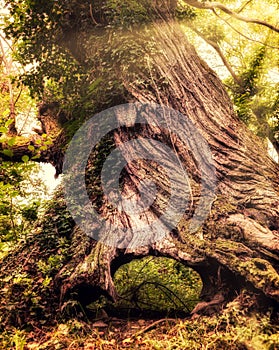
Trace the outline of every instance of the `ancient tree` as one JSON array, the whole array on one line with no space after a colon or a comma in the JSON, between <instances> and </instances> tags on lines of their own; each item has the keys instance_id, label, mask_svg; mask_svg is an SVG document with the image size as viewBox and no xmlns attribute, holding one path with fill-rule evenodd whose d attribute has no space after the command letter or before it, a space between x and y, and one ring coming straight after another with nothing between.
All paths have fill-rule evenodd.
<instances>
[{"instance_id":1,"label":"ancient tree","mask_svg":"<svg viewBox=\"0 0 279 350\"><path fill-rule=\"evenodd\" d=\"M250 293L253 307L266 309L272 305L276 310L279 300L278 252L279 248L279 190L278 165L266 154L262 141L250 132L236 115L225 88L216 74L198 56L195 50L187 41L179 26L172 18L172 6L176 5L171 3L166 7L152 9L152 22L134 31L121 30L117 33L106 28L108 18L101 12L90 8L89 19L95 39L84 52L76 47L82 43L77 23L71 28L62 26L59 44L68 48L77 61L85 61L94 54L96 69L90 74L98 83L94 92L94 112L98 112L123 103L136 103L146 121L114 129L93 149L87 163L85 180L89 197L99 214L122 228L130 228L128 237L121 236L115 245L108 245L89 237L67 216L68 226L66 233L56 228L58 235L67 237L70 245L67 257L53 278L52 286L57 304L60 308L70 295L74 295L85 304L97 299L100 294L104 294L115 300L117 296L112 277L119 266L133 259L151 255L170 257L197 271L202 278L203 288L201 297L205 302L195 310L200 313L209 311L210 306L218 307L235 298L245 290ZM107 155L124 142L133 140L139 137L153 139L172 148L188 175L190 199L177 225L158 239L148 232L149 242L142 245L133 234L135 225L160 218L171 196L170 181L165 171L154 163L143 159L128 163L121 175L121 185L125 196L138 195L140 183L148 177L156 184L156 197L148 211L144 212L142 221L134 223L127 213L110 209L109 202L102 192L100 181L100 172ZM58 130L54 142L47 151L41 152L41 159L49 159L61 171L61 159L70 140L68 127L70 118L58 122L55 113L53 119ZM190 142L186 142L173 132L173 128L161 128L151 123L156 120L155 111L146 103L151 103L171 108L180 113L179 128L183 126ZM33 237L34 251L21 247L2 263L7 266L5 273L10 273L13 258L25 257L24 270L39 279L39 273L34 266L39 254L45 251L44 244L36 244L37 237ZM206 218L197 230L191 229L191 223L200 202L202 186L213 186L210 178L204 178L197 155L207 169L215 173L214 193L209 192L206 204L203 208L206 212ZM62 212L58 205L46 215L46 222L40 224L36 230L44 231L51 220ZM201 138L208 144L211 154L210 162L204 155L200 138L190 132L189 123L198 131ZM111 97L106 100L100 100L100 88ZM154 142L153 154L163 157L162 150L157 149ZM107 67L102 66L104 58L100 53L106 55ZM92 222L95 232L102 230ZM72 40L73 31L80 40ZM50 250L59 250L49 242ZM112 86L107 83L112 80L116 83ZM121 113L115 117L122 119ZM45 234L44 243L48 240Z\"/></svg>"}]
</instances>

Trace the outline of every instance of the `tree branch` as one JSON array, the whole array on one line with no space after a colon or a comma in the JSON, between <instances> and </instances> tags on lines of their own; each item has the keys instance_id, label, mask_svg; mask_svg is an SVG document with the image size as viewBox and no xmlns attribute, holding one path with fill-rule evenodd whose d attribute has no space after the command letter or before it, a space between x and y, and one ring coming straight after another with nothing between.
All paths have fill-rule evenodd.
<instances>
[{"instance_id":1,"label":"tree branch","mask_svg":"<svg viewBox=\"0 0 279 350\"><path fill-rule=\"evenodd\" d=\"M27 156L31 159L34 155L34 151L32 151L29 147L34 144L34 137L26 138L27 137L17 136L14 145L10 146L9 147L8 143L11 138L8 138L4 140L1 140L0 145L0 160L4 161L21 162L22 162L22 157L26 155ZM35 158L34 161L45 161L43 155L44 154L40 154L40 157ZM9 150L9 153L4 151Z\"/></svg>"},{"instance_id":2,"label":"tree branch","mask_svg":"<svg viewBox=\"0 0 279 350\"><path fill-rule=\"evenodd\" d=\"M0 144L0 161L22 162L24 161L23 156L28 156L30 160L38 162L51 163L56 169L56 177L62 172L63 156L63 152L61 149L61 145L65 139L62 133L56 137L51 144L45 144L45 139L39 135L31 135L28 137L17 136L13 144L14 145L9 146L8 142L12 137L2 138Z\"/></svg>"},{"instance_id":3,"label":"tree branch","mask_svg":"<svg viewBox=\"0 0 279 350\"><path fill-rule=\"evenodd\" d=\"M94 25L98 26L99 25L95 19L93 15L92 4L90 4L89 7L90 16Z\"/></svg>"},{"instance_id":4,"label":"tree branch","mask_svg":"<svg viewBox=\"0 0 279 350\"><path fill-rule=\"evenodd\" d=\"M279 28L278 28L267 22L261 20L249 18L243 16L231 10L222 4L217 2L210 2L212 3L204 2L202 3L196 0L185 0L185 2L189 5L198 9L207 9L212 10L219 9L224 12L237 19L243 21L247 23L252 23L264 26L278 33L279 33Z\"/></svg>"},{"instance_id":5,"label":"tree branch","mask_svg":"<svg viewBox=\"0 0 279 350\"><path fill-rule=\"evenodd\" d=\"M245 3L236 11L238 14L242 12L245 8L246 7L253 1L251 0L249 0Z\"/></svg>"},{"instance_id":6,"label":"tree branch","mask_svg":"<svg viewBox=\"0 0 279 350\"><path fill-rule=\"evenodd\" d=\"M213 47L220 57L224 65L227 69L231 75L233 79L236 84L241 85L241 81L235 73L230 64L227 60L219 46L218 43L215 42L207 38L199 31L193 26L188 24L189 28L192 30L203 39L206 43L212 47Z\"/></svg>"},{"instance_id":7,"label":"tree branch","mask_svg":"<svg viewBox=\"0 0 279 350\"><path fill-rule=\"evenodd\" d=\"M279 48L275 46L273 46L267 43L263 42L259 40L253 39L249 37L243 33L241 32L232 25L229 21L224 18L223 18L219 15L218 14L215 10L213 10L214 14L229 26L230 28L241 36L248 40L253 42L258 43L267 47L274 49L279 50Z\"/></svg>"}]
</instances>

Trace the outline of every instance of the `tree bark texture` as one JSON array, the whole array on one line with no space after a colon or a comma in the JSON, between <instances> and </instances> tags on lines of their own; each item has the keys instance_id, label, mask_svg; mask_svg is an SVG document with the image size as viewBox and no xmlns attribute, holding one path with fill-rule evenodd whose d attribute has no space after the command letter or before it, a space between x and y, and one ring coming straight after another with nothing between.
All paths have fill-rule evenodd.
<instances>
[{"instance_id":1,"label":"tree bark texture","mask_svg":"<svg viewBox=\"0 0 279 350\"><path fill-rule=\"evenodd\" d=\"M204 62L199 59L193 47L188 44L185 38L176 25L157 25L153 33L153 39L161 49L160 54L152 56L150 75L143 76L143 81L148 82L148 90L135 81L129 82L123 77L128 91L140 102L152 102L171 107L187 116L198 129L211 147L218 184L208 218L200 234L194 235L188 232L187 225L189 217L179 223L177 231L166 236L164 240L153 243L148 247L126 250L124 255L141 256L154 253L174 258L189 266L194 267L202 276L204 283L204 292L228 294L237 293L244 285L252 287L269 298L278 301L278 229L279 225L278 190L278 166L265 154L263 144L237 118L225 89L216 75ZM199 170L192 156L178 138L171 139L167 132L148 126L141 131L145 137L153 136L174 146L187 169L193 189L193 208L188 208L189 216L195 208L195 200L198 200L199 192L194 190L199 186ZM132 164L126 174L129 179L128 191L137 186L141 177L140 172L144 169L158 179L162 190L167 187L167 182L160 173L143 163L137 166ZM117 145L130 138L129 132L119 130L113 136ZM111 262L121 260L117 249L112 249L110 254ZM71 285L75 285L79 272L70 276ZM113 220L127 223L129 219L117 216ZM104 201L102 209L105 213L108 204ZM193 140L194 145L198 146L198 140ZM160 85L163 76L166 82Z\"/></svg>"}]
</instances>

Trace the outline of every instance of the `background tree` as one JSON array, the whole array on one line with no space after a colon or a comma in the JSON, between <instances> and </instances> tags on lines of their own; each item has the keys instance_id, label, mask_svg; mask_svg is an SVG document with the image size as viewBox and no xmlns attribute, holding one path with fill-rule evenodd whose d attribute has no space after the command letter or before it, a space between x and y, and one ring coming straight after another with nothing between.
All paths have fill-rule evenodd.
<instances>
[{"instance_id":1,"label":"background tree","mask_svg":"<svg viewBox=\"0 0 279 350\"><path fill-rule=\"evenodd\" d=\"M19 240L25 240L29 233L30 227L27 226L33 225L40 213L42 204L46 196L46 188L39 177L40 165L33 162L28 162L28 157L23 155L20 163L5 161L1 162L0 179L0 196L1 200L0 209L0 235L1 259ZM0 83L1 87L0 106L0 128L1 142L5 139L7 147L3 151L8 160L12 155L11 147L16 144L16 136L27 134L29 138L35 132L31 128L37 126L37 132L40 128L39 122L35 123L34 112L35 102L31 99L28 88L20 83L19 75L24 72L23 67L19 65L14 56L16 51L12 41L7 40L3 31L3 18L8 13L4 8L1 2L0 18L1 16L0 37L0 50L1 58Z\"/></svg>"},{"instance_id":2,"label":"background tree","mask_svg":"<svg viewBox=\"0 0 279 350\"><path fill-rule=\"evenodd\" d=\"M185 25L212 47L221 59L227 71L220 72L226 79L225 83L233 99L239 117L255 132L261 137L270 139L278 154L278 63L276 58L278 50L278 37L276 29L271 31L260 22L268 21L276 26L277 4L267 2L264 12L261 16L262 21L256 21L259 25L251 24L251 21L246 22L243 18L255 18L260 11L257 4L250 1L244 2L240 5L234 1L227 1L215 6L208 4L199 6L197 1L193 6L204 9L195 11L196 17L191 21L184 21ZM223 11L224 4L234 8L235 15L228 16L229 11ZM228 79L228 72L231 78Z\"/></svg>"}]
</instances>

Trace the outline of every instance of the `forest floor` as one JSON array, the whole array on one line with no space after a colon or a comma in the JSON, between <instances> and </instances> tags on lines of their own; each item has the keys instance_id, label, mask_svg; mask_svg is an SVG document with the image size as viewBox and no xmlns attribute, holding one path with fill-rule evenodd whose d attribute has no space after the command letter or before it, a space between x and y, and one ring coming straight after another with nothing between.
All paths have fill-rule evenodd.
<instances>
[{"instance_id":1,"label":"forest floor","mask_svg":"<svg viewBox=\"0 0 279 350\"><path fill-rule=\"evenodd\" d=\"M150 337L159 341L166 340L171 337L170 332L174 325L180 322L178 319L174 319L144 320L145 319L132 320L114 318L105 321L100 320L91 323L74 320L67 324L59 324L55 330L49 330L45 329L35 331L29 334L26 340L26 349L80 349L89 350L102 349L106 350L125 349L158 349L163 347L153 347L150 343Z\"/></svg>"},{"instance_id":2,"label":"forest floor","mask_svg":"<svg viewBox=\"0 0 279 350\"><path fill-rule=\"evenodd\" d=\"M142 318L133 319L112 317L96 320L83 320L76 318L72 318L67 321L46 325L33 324L31 328L23 330L15 329L4 332L0 337L0 349L31 350L54 350L58 349L85 350L106 350L139 349L148 350L152 349L179 350L279 350L279 326L270 323L268 316L243 314L241 310L237 309L237 305L233 304L220 315L213 315L209 317L175 318L146 319Z\"/></svg>"}]
</instances>

